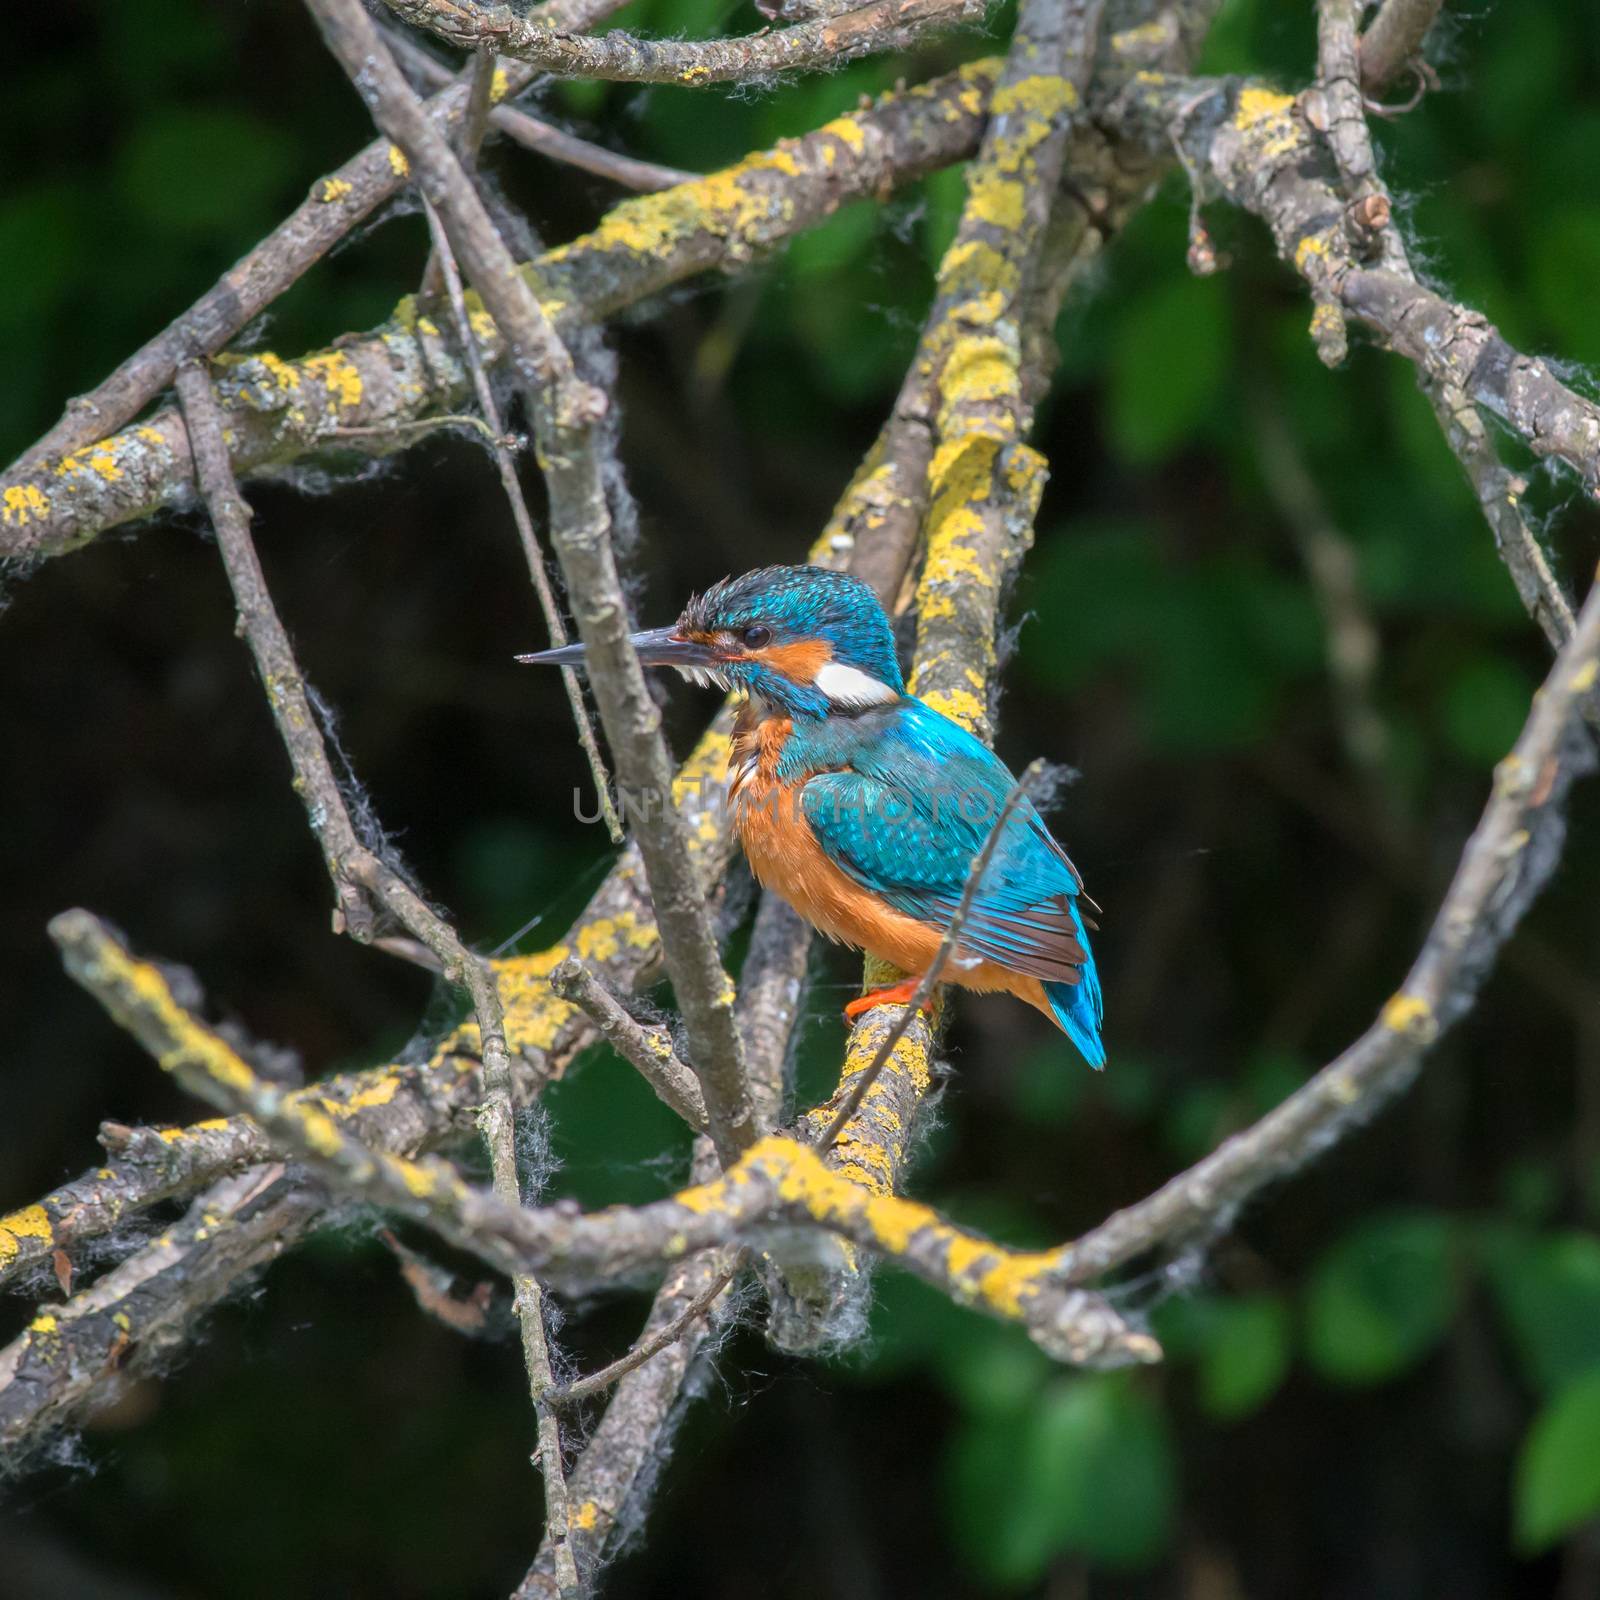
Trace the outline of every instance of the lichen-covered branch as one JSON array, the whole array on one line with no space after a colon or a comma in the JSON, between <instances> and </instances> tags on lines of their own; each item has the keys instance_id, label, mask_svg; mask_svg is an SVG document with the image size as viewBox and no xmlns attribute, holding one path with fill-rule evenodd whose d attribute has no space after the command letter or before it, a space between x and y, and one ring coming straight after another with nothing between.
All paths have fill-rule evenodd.
<instances>
[{"instance_id":1,"label":"lichen-covered branch","mask_svg":"<svg viewBox=\"0 0 1600 1600\"><path fill-rule=\"evenodd\" d=\"M983 61L925 85L882 97L866 108L690 184L621 203L595 230L530 262L526 274L559 330L581 317L603 318L703 271L739 267L851 200L873 195L971 154L981 131L996 64ZM217 375L235 473L281 466L332 443L335 430L350 426L378 429L367 448L393 451L402 440L393 425L451 410L468 394L471 381L453 339L407 299L384 326L293 362L267 352L227 360ZM63 458L8 473L0 482L0 555L32 560L73 549L107 529L183 499L193 478L189 441L177 411L164 411ZM485 361L492 367L505 353L500 333L476 296L469 296L473 329Z\"/></svg>"},{"instance_id":2,"label":"lichen-covered branch","mask_svg":"<svg viewBox=\"0 0 1600 1600\"><path fill-rule=\"evenodd\" d=\"M1563 804L1569 784L1596 766L1596 745L1577 718L1600 677L1600 587L1597 581L1578 616L1572 636L1559 652L1512 751L1496 768L1490 799L1463 852L1449 889L1406 979L1365 1033L1273 1111L1147 1199L1118 1213L1065 1251L1055 1275L1062 1284L1084 1282L1159 1246L1224 1230L1242 1203L1266 1184L1299 1167L1357 1126L1412 1080L1429 1048L1470 1010L1502 947L1558 864L1565 833Z\"/></svg>"},{"instance_id":3,"label":"lichen-covered branch","mask_svg":"<svg viewBox=\"0 0 1600 1600\"><path fill-rule=\"evenodd\" d=\"M216 1183L193 1203L185 1216L64 1304L42 1306L27 1328L0 1352L0 1478L22 1468L39 1445L55 1430L72 1424L111 1398L122 1381L159 1365L193 1336L196 1325L246 1278L292 1248L323 1220L328 1201L322 1187L278 1163L254 1167Z\"/></svg>"},{"instance_id":4,"label":"lichen-covered branch","mask_svg":"<svg viewBox=\"0 0 1600 1600\"><path fill-rule=\"evenodd\" d=\"M1072 0L1028 0L995 92L990 125L967 177L967 198L952 246L941 263L935 299L916 358L935 397L925 560L917 594L918 648L912 691L986 740L992 739L989 708L1001 586L1029 544L1047 469L1042 456L1024 441L1032 420L1022 392L1022 312L1063 170L1070 122L1080 112L1095 53L1100 5Z\"/></svg>"},{"instance_id":5,"label":"lichen-covered branch","mask_svg":"<svg viewBox=\"0 0 1600 1600\"><path fill-rule=\"evenodd\" d=\"M129 358L92 391L69 402L64 417L17 461L6 481L20 475L25 466L42 461L60 463L120 430L173 381L181 361L218 352L371 214L401 191L409 176L404 158L387 139L379 138L331 174L314 181L307 200L229 270L211 290ZM619 9L621 0L548 0L534 11L549 27L578 34ZM445 128L456 129L465 115L470 89L465 77L438 92L429 103L429 113ZM492 82L493 99L501 102L521 92L537 75L536 69L514 62L500 70Z\"/></svg>"},{"instance_id":6,"label":"lichen-covered branch","mask_svg":"<svg viewBox=\"0 0 1600 1600\"><path fill-rule=\"evenodd\" d=\"M1043 460L1023 442L1042 368L1054 363L1053 322L1072 270L1100 241L1074 203L1076 225L1054 234L1050 243L1064 264L1045 265L1042 246L1064 163L1068 128L1092 67L1097 7L1038 0L1024 10L994 98L995 114L968 176L968 200L938 275L934 302L894 412L833 520L843 530L858 520L900 536L926 517L926 552L916 589L917 629L911 688L957 720L987 737L1002 594L1029 541L1044 474ZM872 1192L891 1197L909 1150L921 1100L931 1086L932 1031L918 1008L902 1042L880 1063L882 1048L906 1010L888 1005L869 1012L852 1031L839 1087L812 1133L836 1141L824 1158L830 1169L864 1181ZM839 1247L769 1283L772 1312L769 1333L784 1349L809 1350L846 1340L864 1329L868 1278L850 1248ZM1149 167L1126 170L1107 161L1118 218L1150 188ZM868 960L867 988L892 982L891 973ZM1002 451L1032 465L1024 472L997 465ZM1096 149L1079 145L1087 174L1096 172Z\"/></svg>"},{"instance_id":7,"label":"lichen-covered branch","mask_svg":"<svg viewBox=\"0 0 1600 1600\"><path fill-rule=\"evenodd\" d=\"M1515 353L1480 314L1447 301L1417 280L1392 221L1392 207L1370 161L1370 140L1351 100L1349 13L1338 10L1323 29L1324 72L1343 86L1332 107L1322 89L1295 98L1254 83L1196 81L1143 73L1128 82L1103 119L1126 136L1143 132L1152 149L1180 145L1193 177L1268 223L1278 252L1304 278L1313 300L1312 339L1323 361L1336 365L1347 354L1346 320L1354 318L1415 364L1421 385L1470 484L1525 606L1555 646L1569 633L1572 608L1520 507L1523 485L1506 470L1476 408L1498 416L1537 453L1556 456L1576 469L1592 492L1600 480L1600 408L1565 386L1545 362ZM1341 129L1341 158L1318 128L1332 117Z\"/></svg>"},{"instance_id":8,"label":"lichen-covered branch","mask_svg":"<svg viewBox=\"0 0 1600 1600\"><path fill-rule=\"evenodd\" d=\"M872 0L853 9L774 32L767 29L745 38L692 41L644 39L618 30L590 39L572 36L504 6L481 6L470 0L385 0L395 14L453 44L469 48L491 46L500 53L553 74L622 81L668 83L689 87L768 78L777 73L811 67L835 67L870 52L903 48L916 32L982 16L978 0Z\"/></svg>"},{"instance_id":9,"label":"lichen-covered branch","mask_svg":"<svg viewBox=\"0 0 1600 1600\"><path fill-rule=\"evenodd\" d=\"M225 1041L181 1008L158 965L132 956L109 929L85 911L72 911L55 918L50 927L70 973L187 1088L225 1109L244 1113L345 1194L413 1217L505 1273L532 1271L558 1282L609 1282L719 1246L754 1241L791 1226L824 1230L892 1259L967 1306L1025 1325L1035 1342L1061 1360L1098 1363L1159 1358L1156 1341L1131 1329L1098 1297L1054 1287L1048 1274L1059 1264L1059 1252L1019 1254L949 1224L925 1206L870 1190L827 1167L808 1144L780 1134L759 1140L719 1177L658 1202L582 1215L514 1206L466 1183L452 1167L438 1160L412 1161L364 1147L332 1118L263 1081ZM886 1094L898 1076L890 1070L877 1081Z\"/></svg>"}]
</instances>

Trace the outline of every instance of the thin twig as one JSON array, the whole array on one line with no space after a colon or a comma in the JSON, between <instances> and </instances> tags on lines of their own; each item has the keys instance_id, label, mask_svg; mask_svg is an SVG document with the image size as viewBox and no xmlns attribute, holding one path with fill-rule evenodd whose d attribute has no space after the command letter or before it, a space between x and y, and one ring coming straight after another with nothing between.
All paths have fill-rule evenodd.
<instances>
[{"instance_id":1,"label":"thin twig","mask_svg":"<svg viewBox=\"0 0 1600 1600\"><path fill-rule=\"evenodd\" d=\"M400 420L372 426L335 426L326 430L326 438L377 439L452 427L468 428L478 433L493 449L510 448L511 441L506 435L497 433L480 417L462 413L445 413L440 415L410 420Z\"/></svg>"},{"instance_id":2,"label":"thin twig","mask_svg":"<svg viewBox=\"0 0 1600 1600\"><path fill-rule=\"evenodd\" d=\"M466 108L455 133L455 145L463 170L470 175L476 168L494 97L494 83L498 66L493 49L481 48L473 54L469 74L469 92ZM430 249L418 290L418 299L425 303L435 300L444 287L437 243L437 226L430 220ZM465 344L471 343L469 328Z\"/></svg>"},{"instance_id":3,"label":"thin twig","mask_svg":"<svg viewBox=\"0 0 1600 1600\"><path fill-rule=\"evenodd\" d=\"M963 892L934 955L866 1071L858 1077L814 1147L819 1154L825 1154L855 1115L913 1018L930 1000L945 966L956 949L962 927L979 892L998 843L1018 804L1025 798L1029 785L1043 772L1043 759L1033 761L1009 791L998 817L969 868Z\"/></svg>"},{"instance_id":4,"label":"thin twig","mask_svg":"<svg viewBox=\"0 0 1600 1600\"><path fill-rule=\"evenodd\" d=\"M704 41L646 40L615 30L594 39L575 38L502 6L480 7L467 0L385 0L397 16L454 44L472 49L489 43L502 54L557 74L616 81L672 83L688 87L769 77L774 73L811 67L835 67L869 52L901 47L915 33L981 15L975 0L873 0L857 9L774 32L765 31L745 38Z\"/></svg>"},{"instance_id":5,"label":"thin twig","mask_svg":"<svg viewBox=\"0 0 1600 1600\"><path fill-rule=\"evenodd\" d=\"M570 1516L559 1425L551 1397L555 1387L543 1310L543 1295L540 1283L530 1271L513 1273L514 1304L519 1324L524 1361L536 1422L537 1450L533 1458L544 1482L546 1537L554 1546L563 1597L581 1595L574 1555L569 1546ZM503 1204L520 1208L523 1203L517 1173L514 1112L508 1066L492 1071L486 1062L484 1078L485 1096L478 1122L490 1155L492 1191Z\"/></svg>"},{"instance_id":6,"label":"thin twig","mask_svg":"<svg viewBox=\"0 0 1600 1600\"><path fill-rule=\"evenodd\" d=\"M694 1073L674 1053L665 1035L647 1030L637 1022L584 964L570 956L553 968L548 978L554 992L581 1008L595 1024L600 1036L637 1069L661 1100L698 1132L706 1130L707 1120L702 1093Z\"/></svg>"},{"instance_id":7,"label":"thin twig","mask_svg":"<svg viewBox=\"0 0 1600 1600\"><path fill-rule=\"evenodd\" d=\"M505 1056L504 1020L500 997L484 963L465 948L452 928L433 912L419 894L357 835L327 753L313 701L270 596L249 530L251 514L234 481L224 438L222 415L204 365L194 361L179 368L178 391L191 438L198 483L209 510L238 611L240 627L253 656L294 772L295 784L324 855L336 897L335 931L349 931L359 942L370 942L385 911L438 956L447 981L467 989L477 1016L486 1072L494 1055Z\"/></svg>"},{"instance_id":8,"label":"thin twig","mask_svg":"<svg viewBox=\"0 0 1600 1600\"><path fill-rule=\"evenodd\" d=\"M1442 0L1383 0L1383 4L1359 39L1359 60L1362 90L1374 98L1403 68L1417 60L1427 34L1442 7Z\"/></svg>"},{"instance_id":9,"label":"thin twig","mask_svg":"<svg viewBox=\"0 0 1600 1600\"><path fill-rule=\"evenodd\" d=\"M502 102L491 109L489 121L498 131L534 153L609 180L634 191L654 192L693 180L698 174L630 157L592 143L540 119L519 106ZM450 68L409 39L396 32L387 36L398 57L424 86L436 89L453 78Z\"/></svg>"},{"instance_id":10,"label":"thin twig","mask_svg":"<svg viewBox=\"0 0 1600 1600\"><path fill-rule=\"evenodd\" d=\"M454 254L432 204L424 202L434 252L450 302L460 345L493 444L496 466L545 622L551 647L566 645L568 638L521 484L514 456L505 441L504 425L471 326L463 287ZM612 798L609 778L586 707L576 671L563 666L561 674L581 746L589 766L600 811L613 843L622 844L625 835Z\"/></svg>"},{"instance_id":11,"label":"thin twig","mask_svg":"<svg viewBox=\"0 0 1600 1600\"><path fill-rule=\"evenodd\" d=\"M554 1405L564 1408L577 1404L607 1390L662 1350L678 1341L696 1323L707 1314L735 1277L738 1264L724 1271L670 1323L643 1337L625 1354L602 1368L557 1388L551 1397Z\"/></svg>"}]
</instances>

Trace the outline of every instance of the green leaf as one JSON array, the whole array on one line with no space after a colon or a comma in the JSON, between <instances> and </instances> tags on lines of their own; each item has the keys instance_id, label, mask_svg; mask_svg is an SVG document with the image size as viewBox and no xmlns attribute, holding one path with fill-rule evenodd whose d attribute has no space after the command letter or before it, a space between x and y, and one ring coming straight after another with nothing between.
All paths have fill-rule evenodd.
<instances>
[{"instance_id":1,"label":"green leaf","mask_svg":"<svg viewBox=\"0 0 1600 1600\"><path fill-rule=\"evenodd\" d=\"M970 1420L953 1442L948 1465L953 1531L969 1563L991 1583L1016 1588L1038 1581L1056 1555L1072 1552L1114 1569L1142 1567L1159 1556L1170 1538L1177 1492L1176 1459L1162 1413L1150 1398L1125 1377L1105 1375L1060 1379L1028 1409Z\"/></svg>"},{"instance_id":2,"label":"green leaf","mask_svg":"<svg viewBox=\"0 0 1600 1600\"><path fill-rule=\"evenodd\" d=\"M1538 1413L1523 1443L1517 1462L1514 1511L1517 1543L1530 1553L1546 1548L1600 1511L1600 1372L1595 1372L1565 1388Z\"/></svg>"},{"instance_id":3,"label":"green leaf","mask_svg":"<svg viewBox=\"0 0 1600 1600\"><path fill-rule=\"evenodd\" d=\"M1573 1232L1531 1242L1519 1231L1490 1254L1488 1278L1528 1379L1540 1389L1550 1393L1591 1370L1600 1370L1600 1240L1590 1234Z\"/></svg>"},{"instance_id":4,"label":"green leaf","mask_svg":"<svg viewBox=\"0 0 1600 1600\"><path fill-rule=\"evenodd\" d=\"M1165 456L1199 430L1215 414L1228 369L1231 343L1226 292L1222 280L1183 277L1151 292L1126 309L1113 346L1108 414L1109 433L1118 452L1129 462L1147 463Z\"/></svg>"},{"instance_id":5,"label":"green leaf","mask_svg":"<svg viewBox=\"0 0 1600 1600\"><path fill-rule=\"evenodd\" d=\"M1307 1300L1307 1354L1314 1367L1333 1381L1355 1384L1385 1382L1416 1362L1436 1343L1451 1317L1456 1297L1450 1220L1435 1214L1409 1213L1378 1217L1362 1224L1326 1253L1313 1272Z\"/></svg>"},{"instance_id":6,"label":"green leaf","mask_svg":"<svg viewBox=\"0 0 1600 1600\"><path fill-rule=\"evenodd\" d=\"M971 1311L963 1311L963 1336L959 1341L941 1340L932 1349L933 1362L944 1385L971 1413L1017 1414L1051 1381L1057 1369L1019 1325L997 1323Z\"/></svg>"},{"instance_id":7,"label":"green leaf","mask_svg":"<svg viewBox=\"0 0 1600 1600\"><path fill-rule=\"evenodd\" d=\"M1289 1369L1291 1357L1291 1323L1288 1307L1280 1296L1265 1294L1217 1301L1202 1347L1198 1376L1198 1400L1206 1414L1223 1421L1239 1419L1258 1409L1279 1389Z\"/></svg>"}]
</instances>

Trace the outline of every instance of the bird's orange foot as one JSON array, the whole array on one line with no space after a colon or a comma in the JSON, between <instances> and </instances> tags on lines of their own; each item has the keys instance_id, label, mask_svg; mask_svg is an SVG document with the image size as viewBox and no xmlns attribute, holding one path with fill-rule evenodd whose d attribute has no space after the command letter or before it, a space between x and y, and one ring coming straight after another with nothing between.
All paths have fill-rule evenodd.
<instances>
[{"instance_id":1,"label":"bird's orange foot","mask_svg":"<svg viewBox=\"0 0 1600 1600\"><path fill-rule=\"evenodd\" d=\"M908 1005L913 998L920 979L910 978L892 986L872 990L847 1003L844 1008L844 1016L853 1024L866 1012L878 1006L889 1004ZM921 1009L930 1016L935 1008L931 996Z\"/></svg>"}]
</instances>

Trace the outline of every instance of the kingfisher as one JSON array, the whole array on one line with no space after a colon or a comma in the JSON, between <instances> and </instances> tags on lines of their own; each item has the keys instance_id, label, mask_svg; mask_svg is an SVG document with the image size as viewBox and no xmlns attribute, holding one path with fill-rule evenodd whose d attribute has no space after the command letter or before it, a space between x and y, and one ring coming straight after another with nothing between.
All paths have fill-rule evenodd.
<instances>
[{"instance_id":1,"label":"kingfisher","mask_svg":"<svg viewBox=\"0 0 1600 1600\"><path fill-rule=\"evenodd\" d=\"M909 1004L920 977L935 960L972 868L1016 785L1012 773L988 747L955 721L906 691L888 618L868 585L842 572L807 565L767 567L720 581L690 600L676 623L631 638L642 666L673 668L690 681L743 695L732 738L729 791L734 827L755 876L825 936L878 957L911 977L864 994L844 1008L852 1020L879 1003ZM1101 988L1087 933L1093 923L1080 874L1031 803L1024 797L1008 816L939 979L977 992L1009 992L1039 1010L1067 1035L1092 1068L1104 1067ZM578 644L517 657L523 663L582 666L585 648Z\"/></svg>"}]
</instances>

